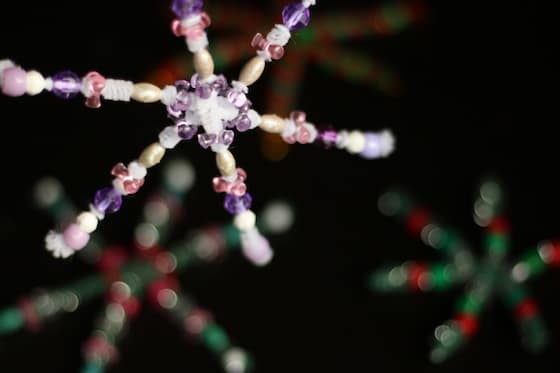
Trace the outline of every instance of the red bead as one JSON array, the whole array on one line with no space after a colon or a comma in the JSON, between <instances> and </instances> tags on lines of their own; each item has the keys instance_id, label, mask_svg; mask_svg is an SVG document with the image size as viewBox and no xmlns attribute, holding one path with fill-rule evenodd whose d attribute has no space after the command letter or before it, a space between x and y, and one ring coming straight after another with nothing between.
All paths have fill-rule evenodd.
<instances>
[{"instance_id":1,"label":"red bead","mask_svg":"<svg viewBox=\"0 0 560 373\"><path fill-rule=\"evenodd\" d=\"M470 337L474 335L478 329L479 323L478 319L476 315L464 313L462 314L458 314L455 318L457 325L460 330L466 337Z\"/></svg>"},{"instance_id":2,"label":"red bead","mask_svg":"<svg viewBox=\"0 0 560 373\"><path fill-rule=\"evenodd\" d=\"M420 280L423 275L427 272L426 266L424 264L420 263L412 263L408 269L408 282L411 289L416 290L420 290Z\"/></svg>"},{"instance_id":3,"label":"red bead","mask_svg":"<svg viewBox=\"0 0 560 373\"><path fill-rule=\"evenodd\" d=\"M538 307L534 301L535 300L529 299L525 299L520 303L516 305L514 310L515 316L517 319L529 318L537 314L538 312Z\"/></svg>"},{"instance_id":4,"label":"red bead","mask_svg":"<svg viewBox=\"0 0 560 373\"><path fill-rule=\"evenodd\" d=\"M409 232L413 234L419 234L425 226L429 223L430 219L430 215L427 209L421 208L415 208L409 213L406 219L406 225Z\"/></svg>"},{"instance_id":5,"label":"red bead","mask_svg":"<svg viewBox=\"0 0 560 373\"><path fill-rule=\"evenodd\" d=\"M492 233L499 234L505 234L509 233L510 229L510 225L508 220L504 217L499 216L492 219L492 220L489 225L488 228Z\"/></svg>"}]
</instances>

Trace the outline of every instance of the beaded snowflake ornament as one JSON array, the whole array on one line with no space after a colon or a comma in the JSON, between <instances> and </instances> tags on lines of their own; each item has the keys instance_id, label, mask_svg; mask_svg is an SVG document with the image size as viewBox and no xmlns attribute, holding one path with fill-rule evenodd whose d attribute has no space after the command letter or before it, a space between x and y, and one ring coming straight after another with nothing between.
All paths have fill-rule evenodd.
<instances>
[{"instance_id":1,"label":"beaded snowflake ornament","mask_svg":"<svg viewBox=\"0 0 560 373\"><path fill-rule=\"evenodd\" d=\"M225 194L224 208L234 216L234 225L240 230L243 254L257 265L264 265L271 260L273 253L268 242L257 229L255 214L250 210L252 199L246 187L247 172L237 166L233 154L228 150L234 139L236 133L258 128L270 133L277 133L288 143L318 143L326 147L336 147L369 159L387 157L394 149L394 139L389 131L374 132L322 130L308 121L305 112L295 111L286 119L272 114L259 115L247 97L250 86L262 76L267 62L281 59L292 32L306 27L310 20L310 8L316 0L305 0L286 5L282 12L282 23L275 25L265 37L257 32L251 44L258 52L242 68L238 78L230 82L222 75L214 74L214 61L208 50L208 38L205 30L211 23L210 17L203 11L203 0L173 0L172 9L177 17L172 23L172 31L177 36L184 37L189 51L193 53L195 73L190 79L178 81L173 85L161 89L154 85L106 78L94 70L81 79L73 72L65 71L46 79L37 71L26 71L7 60L0 61L0 85L3 93L10 96L35 95L45 90L66 99L83 93L88 107L99 108L103 99L121 101L135 100L143 103L162 102L174 123L164 128L159 135L159 140L147 146L137 159L127 164L117 163L110 172L114 177L112 185L97 191L88 211L81 212L74 222L66 226L62 232L51 230L46 237L46 247L56 257L66 258L85 247L98 224L106 215L120 210L124 196L136 193L143 185L148 169L158 164L168 150L175 148L182 141L196 138L203 148L212 150L216 155L216 162L220 175L213 179L214 191Z\"/></svg>"}]
</instances>

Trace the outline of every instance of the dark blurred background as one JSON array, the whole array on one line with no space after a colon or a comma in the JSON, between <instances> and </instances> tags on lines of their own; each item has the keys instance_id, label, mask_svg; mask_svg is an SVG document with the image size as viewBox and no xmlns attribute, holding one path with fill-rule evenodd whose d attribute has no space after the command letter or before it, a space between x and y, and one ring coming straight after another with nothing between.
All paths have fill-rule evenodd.
<instances>
[{"instance_id":1,"label":"dark blurred background","mask_svg":"<svg viewBox=\"0 0 560 373\"><path fill-rule=\"evenodd\" d=\"M542 371L551 365L560 350L560 273L552 271L529 284L549 329L552 344L541 354L533 356L522 349L512 316L500 302L493 303L483 315L480 333L457 356L438 367L427 360L432 329L452 315L461 287L443 294L385 295L371 293L366 286L367 273L388 261L437 258L436 254L377 211L377 196L390 185L403 185L447 222L461 230L477 248L482 241L482 233L472 221L471 207L479 181L488 174L499 177L508 193L507 211L513 223L513 258L542 239L560 238L556 126L556 95L553 83L553 6L527 2L425 2L426 20L395 36L371 39L351 45L379 58L401 74L404 94L391 97L308 67L298 108L304 109L312 121L331 123L338 128L392 129L397 137L397 152L386 160L368 161L337 151L325 151L313 146L295 146L282 162L267 161L261 154L258 132L237 136L234 150L240 165L247 170L257 209L273 198L285 198L296 206L297 220L291 235L272 239L277 255L270 266L258 270L235 254L218 265L183 274L183 286L213 313L235 342L255 355L258 372L316 371L327 372L437 372L441 371L468 372L478 369L509 371ZM128 162L168 124L162 106L105 102L100 110L87 109L80 98L64 102L47 93L36 97L0 98L3 143L1 147L3 200L0 216L1 247L0 306L7 306L36 287L54 288L92 271L78 260L56 261L43 249L43 237L52 222L34 207L30 197L34 182L44 175L58 176L78 206L86 206L95 190L111 181L108 171L118 161ZM99 0L94 2L49 1L3 2L0 26L0 58L8 57L28 69L34 68L47 75L69 68L82 75L93 69L112 77L142 81L166 58L186 49L182 40L170 34L168 1ZM20 371L77 372L81 364L80 347L92 328L101 300L47 324L39 334L20 333L0 339L0 371ZM145 309L121 344L121 359L111 372L220 372L219 363L201 346L187 342L180 330L158 314ZM212 155L191 142L175 149L194 163L199 181L187 200L188 216L182 230L229 218L208 183L216 172ZM127 243L145 198L157 184L157 170L136 197L127 199L122 211L103 222L102 233L113 241ZM319 2L312 14L328 10L358 9L376 2L351 0L340 2ZM234 1L240 6L265 8L280 15L280 8L261 1ZM258 110L267 76L256 85L251 98ZM239 66L225 72L233 77ZM223 36L210 32L210 39Z\"/></svg>"}]
</instances>

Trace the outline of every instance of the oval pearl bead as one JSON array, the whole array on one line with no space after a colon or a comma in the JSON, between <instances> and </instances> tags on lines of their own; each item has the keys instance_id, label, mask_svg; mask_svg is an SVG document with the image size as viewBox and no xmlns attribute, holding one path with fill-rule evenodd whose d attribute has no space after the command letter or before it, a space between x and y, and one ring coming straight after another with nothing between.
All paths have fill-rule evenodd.
<instances>
[{"instance_id":1,"label":"oval pearl bead","mask_svg":"<svg viewBox=\"0 0 560 373\"><path fill-rule=\"evenodd\" d=\"M246 231L254 227L255 227L256 221L256 217L255 213L250 210L247 210L235 216L234 220L234 224L236 228L237 228L241 231Z\"/></svg>"},{"instance_id":2,"label":"oval pearl bead","mask_svg":"<svg viewBox=\"0 0 560 373\"><path fill-rule=\"evenodd\" d=\"M265 67L265 60L258 56L256 56L247 62L240 72L239 81L247 86L251 85L259 79L263 72Z\"/></svg>"},{"instance_id":3,"label":"oval pearl bead","mask_svg":"<svg viewBox=\"0 0 560 373\"><path fill-rule=\"evenodd\" d=\"M229 150L225 150L216 154L216 163L219 170L222 176L231 176L235 174L236 170L236 161L233 155Z\"/></svg>"},{"instance_id":4,"label":"oval pearl bead","mask_svg":"<svg viewBox=\"0 0 560 373\"><path fill-rule=\"evenodd\" d=\"M85 247L89 240L89 234L84 231L76 224L71 224L64 229L63 237L64 241L68 247L74 250L80 250Z\"/></svg>"},{"instance_id":5,"label":"oval pearl bead","mask_svg":"<svg viewBox=\"0 0 560 373\"><path fill-rule=\"evenodd\" d=\"M366 138L364 134L359 131L353 131L349 133L347 140L346 148L350 153L355 154L361 153L365 149L366 145Z\"/></svg>"},{"instance_id":6,"label":"oval pearl bead","mask_svg":"<svg viewBox=\"0 0 560 373\"><path fill-rule=\"evenodd\" d=\"M152 84L148 83L138 83L134 85L132 94L131 98L139 102L146 103L152 103L156 102L160 100L162 96L162 90L158 87Z\"/></svg>"},{"instance_id":7,"label":"oval pearl bead","mask_svg":"<svg viewBox=\"0 0 560 373\"><path fill-rule=\"evenodd\" d=\"M38 72L33 70L28 72L26 78L26 93L29 95L36 95L43 91L45 87L45 80L43 76Z\"/></svg>"},{"instance_id":8,"label":"oval pearl bead","mask_svg":"<svg viewBox=\"0 0 560 373\"><path fill-rule=\"evenodd\" d=\"M77 225L84 231L88 233L91 233L95 231L97 227L98 223L98 221L96 217L93 213L89 212L82 212L76 219Z\"/></svg>"},{"instance_id":9,"label":"oval pearl bead","mask_svg":"<svg viewBox=\"0 0 560 373\"><path fill-rule=\"evenodd\" d=\"M156 165L160 162L163 157L165 153L165 148L161 144L157 143L153 143L144 149L139 158L139 161L144 167L149 168Z\"/></svg>"},{"instance_id":10,"label":"oval pearl bead","mask_svg":"<svg viewBox=\"0 0 560 373\"><path fill-rule=\"evenodd\" d=\"M26 81L27 75L25 71L19 67L11 67L4 70L2 74L2 80L0 83L2 87L2 91L5 95L14 97L21 96L26 93Z\"/></svg>"},{"instance_id":11,"label":"oval pearl bead","mask_svg":"<svg viewBox=\"0 0 560 373\"><path fill-rule=\"evenodd\" d=\"M203 80L213 75L214 71L214 62L212 57L210 53L207 49L203 49L194 53L194 59L193 63L196 71Z\"/></svg>"},{"instance_id":12,"label":"oval pearl bead","mask_svg":"<svg viewBox=\"0 0 560 373\"><path fill-rule=\"evenodd\" d=\"M285 123L284 119L276 115L272 114L261 115L261 122L259 126L261 128L266 132L275 133L282 133L285 127Z\"/></svg>"}]
</instances>

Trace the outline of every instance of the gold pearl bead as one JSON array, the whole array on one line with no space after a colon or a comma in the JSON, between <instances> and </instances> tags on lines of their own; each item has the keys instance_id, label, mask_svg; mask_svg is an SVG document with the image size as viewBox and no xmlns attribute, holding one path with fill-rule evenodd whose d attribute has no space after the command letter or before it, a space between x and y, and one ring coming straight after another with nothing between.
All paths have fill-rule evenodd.
<instances>
[{"instance_id":1,"label":"gold pearl bead","mask_svg":"<svg viewBox=\"0 0 560 373\"><path fill-rule=\"evenodd\" d=\"M133 92L131 96L134 100L145 103L152 103L156 102L160 100L162 96L162 92L160 88L152 84L148 83L136 83L133 88Z\"/></svg>"},{"instance_id":2,"label":"gold pearl bead","mask_svg":"<svg viewBox=\"0 0 560 373\"><path fill-rule=\"evenodd\" d=\"M216 153L216 163L219 170L222 176L231 176L235 174L236 168L236 161L233 155L229 150L226 150L221 152Z\"/></svg>"},{"instance_id":3,"label":"gold pearl bead","mask_svg":"<svg viewBox=\"0 0 560 373\"><path fill-rule=\"evenodd\" d=\"M144 149L139 158L139 161L144 167L149 168L156 165L160 162L163 157L165 153L165 148L161 144L157 143L153 143Z\"/></svg>"},{"instance_id":4,"label":"gold pearl bead","mask_svg":"<svg viewBox=\"0 0 560 373\"><path fill-rule=\"evenodd\" d=\"M204 49L194 53L194 59L193 63L196 71L203 80L213 75L214 71L214 63L213 59L211 55L207 49Z\"/></svg>"},{"instance_id":5,"label":"gold pearl bead","mask_svg":"<svg viewBox=\"0 0 560 373\"><path fill-rule=\"evenodd\" d=\"M265 60L258 56L256 56L247 62L240 72L239 81L247 86L251 85L259 79L263 72L265 67Z\"/></svg>"},{"instance_id":6,"label":"gold pearl bead","mask_svg":"<svg viewBox=\"0 0 560 373\"><path fill-rule=\"evenodd\" d=\"M276 115L271 114L261 115L261 122L259 126L262 129L267 132L274 133L279 133L283 132L285 125L285 120L280 117Z\"/></svg>"}]
</instances>

